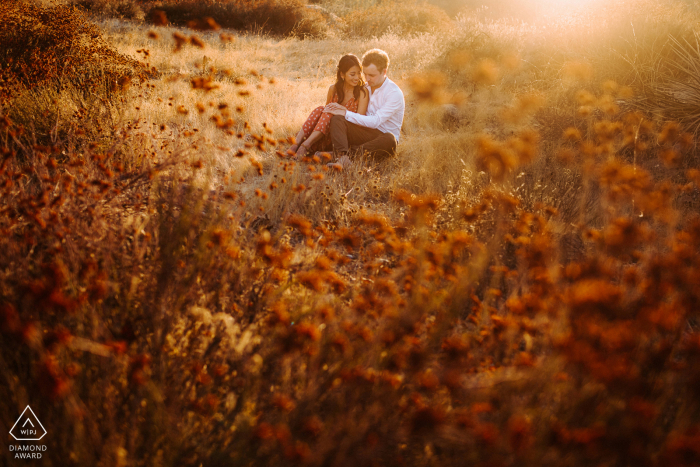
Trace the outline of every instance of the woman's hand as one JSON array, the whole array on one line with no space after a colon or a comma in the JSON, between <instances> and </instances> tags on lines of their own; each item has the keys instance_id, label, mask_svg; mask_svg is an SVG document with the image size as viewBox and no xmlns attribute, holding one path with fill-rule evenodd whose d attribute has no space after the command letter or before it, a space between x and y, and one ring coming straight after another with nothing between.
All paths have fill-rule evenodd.
<instances>
[{"instance_id":1,"label":"woman's hand","mask_svg":"<svg viewBox=\"0 0 700 467\"><path fill-rule=\"evenodd\" d=\"M331 103L325 106L323 113L329 113L327 114L345 116L346 114L347 109L341 105L337 103Z\"/></svg>"}]
</instances>

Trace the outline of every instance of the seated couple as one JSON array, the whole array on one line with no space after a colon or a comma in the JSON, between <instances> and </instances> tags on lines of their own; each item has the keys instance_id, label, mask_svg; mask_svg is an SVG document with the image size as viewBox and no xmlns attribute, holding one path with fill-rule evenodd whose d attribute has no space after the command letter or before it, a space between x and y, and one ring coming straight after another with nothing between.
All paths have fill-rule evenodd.
<instances>
[{"instance_id":1,"label":"seated couple","mask_svg":"<svg viewBox=\"0 0 700 467\"><path fill-rule=\"evenodd\" d=\"M297 143L289 148L298 158L319 151L334 151L338 162L345 166L358 149L360 154L368 153L377 162L394 155L400 136L400 131L403 120L405 106L403 93L397 85L387 77L389 57L383 50L373 49L365 53L361 62L355 55L349 54L342 57L337 67L337 82L329 88L325 106L319 106L313 111L296 136ZM367 82L363 81L363 72Z\"/></svg>"}]
</instances>

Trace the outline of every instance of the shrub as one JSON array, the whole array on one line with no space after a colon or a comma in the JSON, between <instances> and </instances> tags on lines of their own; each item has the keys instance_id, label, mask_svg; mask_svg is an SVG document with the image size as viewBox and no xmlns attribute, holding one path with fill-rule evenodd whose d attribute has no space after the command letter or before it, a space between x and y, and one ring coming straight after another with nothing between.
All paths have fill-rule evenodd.
<instances>
[{"instance_id":1,"label":"shrub","mask_svg":"<svg viewBox=\"0 0 700 467\"><path fill-rule=\"evenodd\" d=\"M72 4L82 8L93 15L107 17L113 17L132 20L142 20L146 17L142 7L136 0L72 0Z\"/></svg>"},{"instance_id":2,"label":"shrub","mask_svg":"<svg viewBox=\"0 0 700 467\"><path fill-rule=\"evenodd\" d=\"M71 131L75 138L75 129L70 122L81 121L80 140L88 138L93 141L108 131L111 111L109 101L114 94L128 87L130 83L139 83L154 73L141 63L118 53L103 40L99 29L87 20L79 10L65 5L56 5L43 7L16 0L11 0L0 5L0 20L4 26L0 30L0 40L3 44L0 54L0 62L8 65L0 68L0 107L7 107L7 114L17 125L29 131L17 137L29 144L52 145L67 137ZM26 147L17 149L25 153Z\"/></svg>"},{"instance_id":3,"label":"shrub","mask_svg":"<svg viewBox=\"0 0 700 467\"><path fill-rule=\"evenodd\" d=\"M200 21L205 18L211 18L221 27L245 31L262 32L274 35L308 37L321 37L327 33L327 24L320 12L307 8L304 0L240 0L222 1L208 0L203 2L190 0L178 1L180 2L165 3L150 10L148 17L153 17L153 12L159 10L164 12L169 22L174 25L186 26L191 21Z\"/></svg>"},{"instance_id":4,"label":"shrub","mask_svg":"<svg viewBox=\"0 0 700 467\"><path fill-rule=\"evenodd\" d=\"M425 32L442 28L449 28L452 22L445 11L433 5L427 3L387 2L366 9L353 12L343 18L346 23L346 32L349 36L372 37L378 37L390 31L399 34L409 34Z\"/></svg>"},{"instance_id":5,"label":"shrub","mask_svg":"<svg viewBox=\"0 0 700 467\"><path fill-rule=\"evenodd\" d=\"M72 83L87 91L106 82L112 88L122 87L133 79L144 79L149 70L142 64L117 52L102 39L100 30L79 11L69 6L40 7L20 0L8 0L0 4L0 42L4 45L0 50L0 63L6 64L0 70L0 104L5 105L22 91L49 84L59 88L61 84Z\"/></svg>"}]
</instances>

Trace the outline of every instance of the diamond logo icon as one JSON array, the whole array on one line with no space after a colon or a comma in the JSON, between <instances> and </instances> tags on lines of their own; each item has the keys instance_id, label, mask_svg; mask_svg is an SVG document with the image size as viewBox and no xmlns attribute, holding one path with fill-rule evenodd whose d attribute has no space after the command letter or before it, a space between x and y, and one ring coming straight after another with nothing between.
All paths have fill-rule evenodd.
<instances>
[{"instance_id":1,"label":"diamond logo icon","mask_svg":"<svg viewBox=\"0 0 700 467\"><path fill-rule=\"evenodd\" d=\"M31 406L27 406L9 432L17 441L40 441L47 433L46 429L43 426L30 407Z\"/></svg>"}]
</instances>

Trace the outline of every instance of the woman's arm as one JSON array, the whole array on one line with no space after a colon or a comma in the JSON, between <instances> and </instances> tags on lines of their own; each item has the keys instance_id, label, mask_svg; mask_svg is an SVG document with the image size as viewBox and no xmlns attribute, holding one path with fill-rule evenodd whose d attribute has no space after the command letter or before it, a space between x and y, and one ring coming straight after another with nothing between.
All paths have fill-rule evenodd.
<instances>
[{"instance_id":1,"label":"woman's arm","mask_svg":"<svg viewBox=\"0 0 700 467\"><path fill-rule=\"evenodd\" d=\"M335 94L335 85L331 85L328 92L327 96L326 105L327 105L332 102L334 94Z\"/></svg>"},{"instance_id":2,"label":"woman's arm","mask_svg":"<svg viewBox=\"0 0 700 467\"><path fill-rule=\"evenodd\" d=\"M357 113L362 115L366 115L367 110L369 101L369 93L365 90L367 89L362 89L360 93L360 96L358 102L358 108Z\"/></svg>"}]
</instances>

